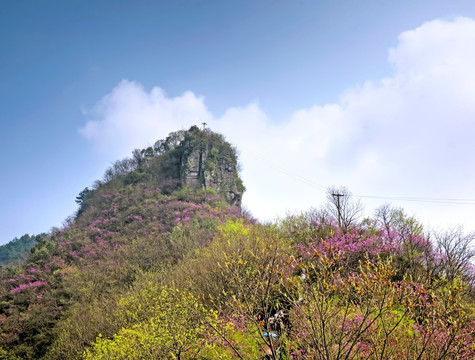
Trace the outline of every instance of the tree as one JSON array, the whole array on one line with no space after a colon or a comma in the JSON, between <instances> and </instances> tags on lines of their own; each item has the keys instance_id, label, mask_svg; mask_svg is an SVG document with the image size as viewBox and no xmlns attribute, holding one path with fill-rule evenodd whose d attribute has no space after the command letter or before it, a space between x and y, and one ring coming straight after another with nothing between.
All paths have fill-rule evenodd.
<instances>
[{"instance_id":1,"label":"tree","mask_svg":"<svg viewBox=\"0 0 475 360\"><path fill-rule=\"evenodd\" d=\"M75 200L75 201L78 205L82 206L85 201L92 195L92 190L91 190L87 187L86 187L79 193Z\"/></svg>"},{"instance_id":2,"label":"tree","mask_svg":"<svg viewBox=\"0 0 475 360\"><path fill-rule=\"evenodd\" d=\"M334 186L327 189L327 203L326 208L328 211L338 222L339 227L346 232L350 226L354 225L362 214L363 206L359 199L355 199L347 188L343 186L338 187Z\"/></svg>"},{"instance_id":3,"label":"tree","mask_svg":"<svg viewBox=\"0 0 475 360\"><path fill-rule=\"evenodd\" d=\"M408 274L415 280L425 283L431 281L434 269L434 253L432 244L428 238L424 235L424 229L421 223L415 217L408 214L401 208L392 207L388 204L384 204L375 210L375 227L382 231L382 235L385 243L393 247L396 272L401 279Z\"/></svg>"},{"instance_id":4,"label":"tree","mask_svg":"<svg viewBox=\"0 0 475 360\"><path fill-rule=\"evenodd\" d=\"M138 163L136 159L128 158L123 158L125 159L115 161L105 172L103 178L104 182L108 182L112 180L121 176L126 175L136 170ZM141 151L144 152L144 150Z\"/></svg>"},{"instance_id":5,"label":"tree","mask_svg":"<svg viewBox=\"0 0 475 360\"><path fill-rule=\"evenodd\" d=\"M85 351L84 358L88 360L121 359L197 359L199 354L212 344L215 338L214 328L218 326L216 313L206 309L191 293L166 287L160 288L151 283L149 287L134 296L123 298L119 305L124 311L119 311L118 316L125 315L131 325L124 327L111 339L104 338L99 336L92 348Z\"/></svg>"},{"instance_id":6,"label":"tree","mask_svg":"<svg viewBox=\"0 0 475 360\"><path fill-rule=\"evenodd\" d=\"M179 131L170 133L166 139L162 139L157 141L154 145L153 149L156 154L159 155L167 152L175 148L180 145L180 144L184 139L185 135L185 131L181 130ZM190 130L194 128L193 126Z\"/></svg>"},{"instance_id":7,"label":"tree","mask_svg":"<svg viewBox=\"0 0 475 360\"><path fill-rule=\"evenodd\" d=\"M0 266L5 265L13 264L16 262L20 262L25 259L30 254L30 250L37 242L37 237L43 237L47 234L42 234L37 236L25 234L19 238L15 238L10 242L0 246Z\"/></svg>"},{"instance_id":8,"label":"tree","mask_svg":"<svg viewBox=\"0 0 475 360\"><path fill-rule=\"evenodd\" d=\"M440 266L441 272L450 282L456 278L460 278L470 283L473 282L474 278L471 262L475 257L475 249L474 247L475 233L464 234L463 228L459 226L451 229L435 233L437 251L440 257Z\"/></svg>"}]
</instances>

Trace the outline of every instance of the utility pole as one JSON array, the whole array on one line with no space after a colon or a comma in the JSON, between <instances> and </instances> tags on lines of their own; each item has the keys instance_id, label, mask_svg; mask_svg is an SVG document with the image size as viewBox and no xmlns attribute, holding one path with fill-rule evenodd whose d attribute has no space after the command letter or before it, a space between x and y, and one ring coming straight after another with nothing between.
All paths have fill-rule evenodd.
<instances>
[{"instance_id":1,"label":"utility pole","mask_svg":"<svg viewBox=\"0 0 475 360\"><path fill-rule=\"evenodd\" d=\"M340 197L344 196L344 194L335 193L331 193L331 195L335 198L336 196L337 201L337 203L338 219L340 229L342 227L341 210L340 201Z\"/></svg>"},{"instance_id":2,"label":"utility pole","mask_svg":"<svg viewBox=\"0 0 475 360\"><path fill-rule=\"evenodd\" d=\"M205 130L205 128L207 124L208 123L204 122L202 123L203 127L203 130Z\"/></svg>"}]
</instances>

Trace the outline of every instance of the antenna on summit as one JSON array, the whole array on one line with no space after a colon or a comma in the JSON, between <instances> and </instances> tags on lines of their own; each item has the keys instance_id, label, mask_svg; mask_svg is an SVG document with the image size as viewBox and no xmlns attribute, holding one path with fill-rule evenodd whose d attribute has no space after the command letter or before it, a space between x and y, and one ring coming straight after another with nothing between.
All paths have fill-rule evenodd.
<instances>
[{"instance_id":1,"label":"antenna on summit","mask_svg":"<svg viewBox=\"0 0 475 360\"><path fill-rule=\"evenodd\" d=\"M207 123L203 122L202 124L203 126L203 130L205 130Z\"/></svg>"}]
</instances>

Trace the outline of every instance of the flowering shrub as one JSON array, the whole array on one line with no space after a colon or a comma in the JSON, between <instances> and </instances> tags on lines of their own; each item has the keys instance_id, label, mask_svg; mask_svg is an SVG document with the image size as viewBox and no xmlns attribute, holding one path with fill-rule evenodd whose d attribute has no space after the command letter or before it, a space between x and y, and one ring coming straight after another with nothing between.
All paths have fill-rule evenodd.
<instances>
[{"instance_id":1,"label":"flowering shrub","mask_svg":"<svg viewBox=\"0 0 475 360\"><path fill-rule=\"evenodd\" d=\"M309 256L308 249L298 269L305 269L306 278L300 284L300 297L290 311L292 355L297 359L342 359L347 358L384 359L388 358L419 359L445 358L472 359L475 355L475 350L472 345L475 333L473 323L463 310L461 297L462 289L458 286L453 286L446 294L438 293L428 290L421 284L407 281L393 281L395 273L389 260L369 260L369 253L358 271L346 275L342 272L344 261L343 252L339 251L338 246L326 246L322 252L316 250Z\"/></svg>"},{"instance_id":2,"label":"flowering shrub","mask_svg":"<svg viewBox=\"0 0 475 360\"><path fill-rule=\"evenodd\" d=\"M165 195L162 190L146 184L136 183L126 186L104 186L99 201L89 203L75 221L41 239L24 266L3 268L0 272L0 357L59 359L131 359L135 358L272 359L475 359L474 338L475 334L473 285L470 281L470 264L449 262L454 248L449 241L443 252L423 236L419 224L399 212L393 222L349 228L344 232L323 213L314 212L306 216L291 216L275 224L262 225L241 217L239 209L226 205L212 192L183 190Z\"/></svg>"},{"instance_id":3,"label":"flowering shrub","mask_svg":"<svg viewBox=\"0 0 475 360\"><path fill-rule=\"evenodd\" d=\"M216 314L205 309L192 294L164 287L158 292L149 291L140 293L137 297L125 300L127 308L133 306L138 310L144 306L148 308L149 314L144 320L136 323L127 328L123 328L111 339L106 339L99 336L93 347L85 352L84 358L88 360L113 359L173 359L196 358L209 344L208 339L214 338L214 332L213 328L217 326ZM130 314L132 323L137 314L134 312Z\"/></svg>"}]
</instances>

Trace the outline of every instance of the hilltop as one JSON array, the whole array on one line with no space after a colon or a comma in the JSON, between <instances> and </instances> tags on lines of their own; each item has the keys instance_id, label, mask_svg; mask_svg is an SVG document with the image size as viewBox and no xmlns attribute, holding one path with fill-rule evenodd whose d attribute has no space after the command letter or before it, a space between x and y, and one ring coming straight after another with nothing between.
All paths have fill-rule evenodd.
<instances>
[{"instance_id":1,"label":"hilltop","mask_svg":"<svg viewBox=\"0 0 475 360\"><path fill-rule=\"evenodd\" d=\"M473 359L475 354L473 343L475 337L473 253L463 233L447 232L430 241L420 224L401 209L383 207L375 217L361 221L351 212L356 208L349 194L336 210L331 202L328 209L316 209L300 214L291 215L272 224L260 224L242 212L240 206L245 188L239 176L237 152L220 134L192 127L188 130L175 132L146 149L133 151L132 157L116 161L105 173L104 178L81 191L77 198L78 210L62 227L39 239L24 264L0 268L0 359L393 359Z\"/></svg>"},{"instance_id":2,"label":"hilltop","mask_svg":"<svg viewBox=\"0 0 475 360\"><path fill-rule=\"evenodd\" d=\"M76 197L76 202L80 205L79 214L100 198L101 193L129 185L142 184L160 187L163 193L170 193L180 188L195 189L213 189L219 196L230 204L240 207L243 193L245 189L241 180L238 175L238 165L236 151L221 135L213 132L209 129L200 130L197 126L193 126L189 130L170 133L168 137L157 141L153 146L141 150L137 149L133 151L132 157L116 161L111 167L106 170L103 181L96 181L92 189L86 188Z\"/></svg>"}]
</instances>

